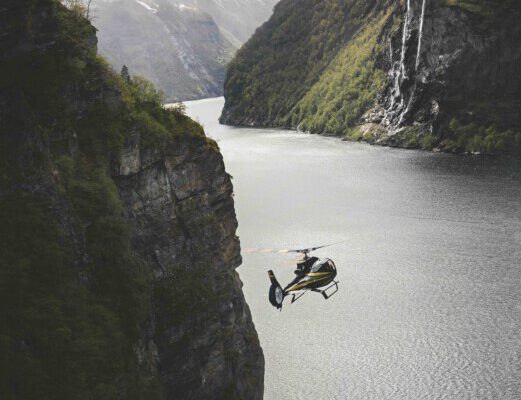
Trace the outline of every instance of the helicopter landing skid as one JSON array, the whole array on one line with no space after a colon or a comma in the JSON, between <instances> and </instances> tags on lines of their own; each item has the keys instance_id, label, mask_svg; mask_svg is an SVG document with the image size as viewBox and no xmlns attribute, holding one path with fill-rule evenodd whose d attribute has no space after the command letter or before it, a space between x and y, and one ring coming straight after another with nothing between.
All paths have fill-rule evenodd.
<instances>
[{"instance_id":1,"label":"helicopter landing skid","mask_svg":"<svg viewBox=\"0 0 521 400\"><path fill-rule=\"evenodd\" d=\"M322 294L325 300L327 300L331 297L338 292L338 281L333 281L333 283L324 289L323 290L319 289L312 289L312 291L317 292ZM328 290L332 289L333 287L334 289L335 290L329 293L328 294Z\"/></svg>"},{"instance_id":2,"label":"helicopter landing skid","mask_svg":"<svg viewBox=\"0 0 521 400\"><path fill-rule=\"evenodd\" d=\"M301 293L297 295L298 294L294 294L293 293L292 298L291 304L292 304L302 297L302 296L306 294L305 290L304 292Z\"/></svg>"}]
</instances>

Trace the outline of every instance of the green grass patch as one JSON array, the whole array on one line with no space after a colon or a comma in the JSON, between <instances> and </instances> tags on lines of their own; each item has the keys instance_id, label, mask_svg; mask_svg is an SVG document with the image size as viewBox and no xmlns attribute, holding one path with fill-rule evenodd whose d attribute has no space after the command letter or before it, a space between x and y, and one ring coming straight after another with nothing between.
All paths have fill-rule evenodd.
<instances>
[{"instance_id":1,"label":"green grass patch","mask_svg":"<svg viewBox=\"0 0 521 400\"><path fill-rule=\"evenodd\" d=\"M456 119L452 119L445 132L444 138L441 143L441 147L448 151L460 153L464 152L471 153L497 154L501 153L510 154L517 156L521 155L521 132L510 130L501 130L494 126L483 126L476 123L461 123Z\"/></svg>"},{"instance_id":2,"label":"green grass patch","mask_svg":"<svg viewBox=\"0 0 521 400\"><path fill-rule=\"evenodd\" d=\"M294 116L293 123L300 124L300 129L316 133L326 133L338 135L345 135L347 130L353 127L358 121L362 114L375 104L377 94L385 84L386 74L376 66L375 56L380 50L379 35L383 27L391 16L390 10L366 27L340 52L321 76L319 80L297 104L293 111ZM356 129L346 133L351 140L358 140L362 138L349 137L358 135ZM373 139L368 137L363 139L369 141Z\"/></svg>"}]
</instances>

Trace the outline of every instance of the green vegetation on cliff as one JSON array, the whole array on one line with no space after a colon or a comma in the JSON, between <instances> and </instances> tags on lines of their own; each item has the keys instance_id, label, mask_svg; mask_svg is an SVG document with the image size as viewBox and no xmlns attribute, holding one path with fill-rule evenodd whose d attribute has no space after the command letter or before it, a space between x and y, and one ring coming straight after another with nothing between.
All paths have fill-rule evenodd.
<instances>
[{"instance_id":1,"label":"green vegetation on cliff","mask_svg":"<svg viewBox=\"0 0 521 400\"><path fill-rule=\"evenodd\" d=\"M453 152L520 153L518 134L521 130L521 118L517 110L521 104L521 80L516 72L521 64L521 54L519 50L521 3L515 0L415 0L395 2L380 0L362 2L353 0L328 0L317 2L306 0L282 0L275 8L272 18L261 27L230 64L225 85L225 104L220 122L234 125L283 127L296 128L314 133L333 134L349 139L409 148L440 149ZM458 128L449 123L453 120L458 121Z\"/></svg>"},{"instance_id":2,"label":"green vegetation on cliff","mask_svg":"<svg viewBox=\"0 0 521 400\"><path fill-rule=\"evenodd\" d=\"M458 7L465 11L490 19L496 19L513 8L511 7L516 4L518 0L444 0L447 6L451 6Z\"/></svg>"},{"instance_id":3,"label":"green vegetation on cliff","mask_svg":"<svg viewBox=\"0 0 521 400\"><path fill-rule=\"evenodd\" d=\"M296 105L319 80L321 75L328 67L349 40L353 38L367 21L373 21L379 5L385 1L368 2L364 0L330 0L326 1L312 0L288 0L278 3L270 20L262 26L237 54L234 60L230 64L225 84L226 106L221 121L225 123L251 124L269 126L292 126L293 118L292 111ZM362 51L366 49L352 49L351 52ZM343 75L347 74L343 71L339 71Z\"/></svg>"},{"instance_id":4,"label":"green vegetation on cliff","mask_svg":"<svg viewBox=\"0 0 521 400\"><path fill-rule=\"evenodd\" d=\"M319 79L296 105L292 111L292 126L299 126L300 129L314 133L325 133L339 135L344 135L347 129L356 124L363 113L374 105L377 95L385 83L386 73L376 65L375 55L382 51L383 44L378 40L384 25L390 23L392 7L387 12L375 18L373 22L365 26L335 58L322 74Z\"/></svg>"},{"instance_id":5,"label":"green vegetation on cliff","mask_svg":"<svg viewBox=\"0 0 521 400\"><path fill-rule=\"evenodd\" d=\"M510 130L501 131L495 125L487 126L479 125L474 122L464 124L454 118L450 123L447 130L447 138L440 143L441 147L448 151L460 153L460 152L493 154L502 153L521 154L521 132Z\"/></svg>"},{"instance_id":6,"label":"green vegetation on cliff","mask_svg":"<svg viewBox=\"0 0 521 400\"><path fill-rule=\"evenodd\" d=\"M150 279L142 261L131 251L129 230L115 182L111 175L116 160L129 132L138 128L144 145L157 149L171 145L179 139L202 143L206 141L201 127L177 110L163 110L158 93L144 80L137 78L128 82L112 71L96 54L95 30L80 14L71 12L54 0L18 1L10 18L6 40L11 40L0 61L0 239L2 245L0 256L0 394L1 399L152 399L161 397L161 389L156 376L138 364L135 348L148 316Z\"/></svg>"}]
</instances>

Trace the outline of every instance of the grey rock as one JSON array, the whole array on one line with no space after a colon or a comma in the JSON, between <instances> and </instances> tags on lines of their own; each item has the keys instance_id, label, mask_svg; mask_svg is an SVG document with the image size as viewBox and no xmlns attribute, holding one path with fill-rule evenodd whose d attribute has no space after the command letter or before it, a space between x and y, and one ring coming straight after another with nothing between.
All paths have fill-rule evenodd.
<instances>
[{"instance_id":1,"label":"grey rock","mask_svg":"<svg viewBox=\"0 0 521 400\"><path fill-rule=\"evenodd\" d=\"M235 270L241 264L240 245L236 233L237 224L232 197L233 189L230 176L226 173L221 154L205 146L193 147L183 143L177 148L154 158L142 160L138 133L130 136L121 158L116 179L133 229L132 242L134 250L145 260L153 272L157 284L187 285L191 275L203 280L182 293L192 298L179 299L184 303L192 301L196 307L200 296L209 297L212 302L209 309L188 315L184 318L164 314L165 305L160 305L158 299L152 300L157 308L151 311L157 322L145 342L153 344L147 348L140 346L139 360L157 360L157 368L170 398L199 399L217 399L227 395L243 399L262 399L264 361L248 307L241 290L242 284Z\"/></svg>"},{"instance_id":2,"label":"grey rock","mask_svg":"<svg viewBox=\"0 0 521 400\"><path fill-rule=\"evenodd\" d=\"M383 112L382 124L393 134L399 132L400 128L417 124L427 126L429 131L440 134L440 130L447 126L449 120L454 117L463 118L472 114L474 120L485 125L494 124L504 128L521 126L521 120L518 113L512 112L519 105L521 89L521 78L515 72L521 64L521 50L516 39L521 36L521 28L509 18L499 16L497 20L484 27L480 17L440 0L409 0L409 9L402 10L402 28L391 37L392 46L395 50L386 88L380 96L378 105L368 115ZM500 102L509 106L502 109L494 105ZM485 101L490 103L487 107L478 106ZM520 10L512 10L513 15Z\"/></svg>"}]
</instances>

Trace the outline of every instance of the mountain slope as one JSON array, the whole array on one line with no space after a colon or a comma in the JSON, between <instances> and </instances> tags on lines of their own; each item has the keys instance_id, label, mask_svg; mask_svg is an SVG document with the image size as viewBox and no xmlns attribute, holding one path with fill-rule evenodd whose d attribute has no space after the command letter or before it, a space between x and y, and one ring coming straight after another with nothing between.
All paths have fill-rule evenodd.
<instances>
[{"instance_id":1,"label":"mountain slope","mask_svg":"<svg viewBox=\"0 0 521 400\"><path fill-rule=\"evenodd\" d=\"M275 0L188 0L181 2L173 0L96 0L92 6L93 21L99 32L100 52L117 69L127 64L131 73L145 76L164 91L170 100L180 99L188 100L222 95L226 64L230 61L237 48L249 38L255 29L259 26L270 16Z\"/></svg>"},{"instance_id":2,"label":"mountain slope","mask_svg":"<svg viewBox=\"0 0 521 400\"><path fill-rule=\"evenodd\" d=\"M368 2L360 0L333 0L329 1L307 0L289 0L278 3L274 10L274 14L239 51L229 67L225 87L226 103L221 122L228 123L286 126L290 126L292 117L289 112L318 80L320 76L342 48L351 40L366 20L372 20L380 11L384 2Z\"/></svg>"},{"instance_id":3,"label":"mountain slope","mask_svg":"<svg viewBox=\"0 0 521 400\"><path fill-rule=\"evenodd\" d=\"M307 0L284 0L278 4L272 17L237 54L228 71L225 86L226 103L220 122L231 124L298 128L316 133L334 134L352 139L406 147L438 148L458 152L521 152L521 120L518 112L521 95L521 78L515 72L521 65L521 52L517 44L521 36L518 20L521 15L521 5L517 1L481 0L409 0L398 3L382 1L360 2L353 0L311 2ZM325 10L337 10L332 13L319 15ZM333 30L337 20L343 25Z\"/></svg>"},{"instance_id":4,"label":"mountain slope","mask_svg":"<svg viewBox=\"0 0 521 400\"><path fill-rule=\"evenodd\" d=\"M99 0L93 4L94 24L98 30L100 53L117 69L127 64L131 73L145 76L164 91L170 100L178 99L187 100L221 95L226 63L232 58L235 48L221 32L210 15L198 9L176 3L170 0L131 0Z\"/></svg>"},{"instance_id":5,"label":"mountain slope","mask_svg":"<svg viewBox=\"0 0 521 400\"><path fill-rule=\"evenodd\" d=\"M221 0L217 1L211 0L187 0L184 3L210 14L219 27L221 31L237 48L249 39L257 27L261 26L271 15L273 6L278 2L275 0Z\"/></svg>"},{"instance_id":6,"label":"mountain slope","mask_svg":"<svg viewBox=\"0 0 521 400\"><path fill-rule=\"evenodd\" d=\"M231 182L216 144L205 137L202 127L184 115L181 109L164 110L159 101L160 96L147 81L118 76L97 56L95 29L77 12L68 11L56 0L7 0L0 11L0 238L2 245L0 259L0 399L84 399L263 398L263 356L235 268L241 261Z\"/></svg>"}]
</instances>

